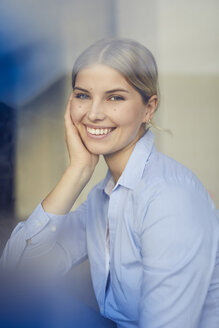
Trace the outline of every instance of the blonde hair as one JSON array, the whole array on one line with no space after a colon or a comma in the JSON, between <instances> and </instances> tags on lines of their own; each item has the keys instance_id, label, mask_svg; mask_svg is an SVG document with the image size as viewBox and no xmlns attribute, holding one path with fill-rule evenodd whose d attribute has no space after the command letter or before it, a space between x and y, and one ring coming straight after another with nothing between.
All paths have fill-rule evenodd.
<instances>
[{"instance_id":1,"label":"blonde hair","mask_svg":"<svg viewBox=\"0 0 219 328\"><path fill-rule=\"evenodd\" d=\"M74 88L77 75L79 71L88 66L95 64L104 64L116 70L122 74L130 85L131 85L138 91L142 98L143 103L147 104L151 96L156 95L159 97L158 72L157 65L153 55L146 47L136 41L124 38L105 38L93 44L85 50L82 53L75 62L72 73L72 86ZM153 126L153 122L149 123Z\"/></svg>"}]
</instances>

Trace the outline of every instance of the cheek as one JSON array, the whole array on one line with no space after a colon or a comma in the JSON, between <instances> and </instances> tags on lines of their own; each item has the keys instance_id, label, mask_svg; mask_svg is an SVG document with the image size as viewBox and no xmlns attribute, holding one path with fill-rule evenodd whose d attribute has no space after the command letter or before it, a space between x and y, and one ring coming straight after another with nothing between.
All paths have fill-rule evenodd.
<instances>
[{"instance_id":1,"label":"cheek","mask_svg":"<svg viewBox=\"0 0 219 328\"><path fill-rule=\"evenodd\" d=\"M138 109L134 108L123 108L122 111L115 108L114 111L114 121L119 124L117 125L124 126L130 125L134 126L137 125L142 122L143 116L141 112Z\"/></svg>"},{"instance_id":2,"label":"cheek","mask_svg":"<svg viewBox=\"0 0 219 328\"><path fill-rule=\"evenodd\" d=\"M81 104L76 104L72 103L70 110L71 116L74 122L80 121L83 116L83 109Z\"/></svg>"}]
</instances>

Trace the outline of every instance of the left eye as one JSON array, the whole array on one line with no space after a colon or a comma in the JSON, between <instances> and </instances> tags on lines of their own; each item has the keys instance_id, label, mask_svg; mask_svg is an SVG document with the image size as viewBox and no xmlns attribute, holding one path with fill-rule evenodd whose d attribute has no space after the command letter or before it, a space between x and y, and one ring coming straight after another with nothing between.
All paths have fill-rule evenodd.
<instances>
[{"instance_id":1,"label":"left eye","mask_svg":"<svg viewBox=\"0 0 219 328\"><path fill-rule=\"evenodd\" d=\"M110 100L115 101L119 101L124 100L124 98L120 96L114 96L110 97Z\"/></svg>"}]
</instances>

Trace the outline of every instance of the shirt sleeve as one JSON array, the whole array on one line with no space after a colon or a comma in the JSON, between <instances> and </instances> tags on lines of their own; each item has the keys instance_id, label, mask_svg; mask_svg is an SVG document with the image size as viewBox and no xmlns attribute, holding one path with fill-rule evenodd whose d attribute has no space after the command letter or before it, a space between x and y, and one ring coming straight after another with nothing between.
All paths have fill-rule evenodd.
<instances>
[{"instance_id":1,"label":"shirt sleeve","mask_svg":"<svg viewBox=\"0 0 219 328\"><path fill-rule=\"evenodd\" d=\"M143 278L141 299L140 306L140 316L139 327L156 328L160 327L167 328L182 328L187 327L194 328L199 327L199 324L201 315L215 268L215 259L218 247L218 222L214 211L205 197L198 191L194 190L190 187L182 186L172 186L168 185L160 188L156 195L151 201L143 222L141 238L142 246L143 270ZM213 309L215 324L211 327L216 327L218 306L216 303L219 298L219 281L215 279L215 285L213 289L218 290L215 294L215 312Z\"/></svg>"},{"instance_id":2,"label":"shirt sleeve","mask_svg":"<svg viewBox=\"0 0 219 328\"><path fill-rule=\"evenodd\" d=\"M49 271L55 272L58 274L63 274L70 270L74 264L86 258L87 254L86 233L87 203L85 202L76 210L65 215L57 215L45 212L40 202L26 221L18 223L11 235L4 249L1 259L1 265L3 268L10 269L20 267L30 268L39 267Z\"/></svg>"}]
</instances>

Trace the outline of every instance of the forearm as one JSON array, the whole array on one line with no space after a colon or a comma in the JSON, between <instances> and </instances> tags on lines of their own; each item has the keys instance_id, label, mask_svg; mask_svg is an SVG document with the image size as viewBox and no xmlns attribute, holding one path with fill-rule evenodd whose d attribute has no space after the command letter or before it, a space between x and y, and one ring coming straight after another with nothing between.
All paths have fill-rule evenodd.
<instances>
[{"instance_id":1,"label":"forearm","mask_svg":"<svg viewBox=\"0 0 219 328\"><path fill-rule=\"evenodd\" d=\"M83 189L89 180L91 175L84 169L78 167L68 166L64 173L62 177L55 187L47 196L43 201L42 204L43 207L46 212L56 214L65 214L69 212Z\"/></svg>"}]
</instances>

